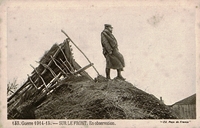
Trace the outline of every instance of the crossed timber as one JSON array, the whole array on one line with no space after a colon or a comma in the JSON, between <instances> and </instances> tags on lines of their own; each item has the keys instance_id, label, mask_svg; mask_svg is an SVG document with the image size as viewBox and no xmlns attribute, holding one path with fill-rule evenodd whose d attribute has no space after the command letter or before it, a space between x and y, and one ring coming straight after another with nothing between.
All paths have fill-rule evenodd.
<instances>
[{"instance_id":1,"label":"crossed timber","mask_svg":"<svg viewBox=\"0 0 200 128\"><path fill-rule=\"evenodd\" d=\"M8 109L8 113L10 112L12 116L13 117L9 117L9 114L8 114L8 118L15 118L16 114L12 114L12 110L17 108L21 103L23 99L22 97L30 97L26 100L33 98L38 95L46 94L52 92L55 88L58 82L62 79L70 78L72 76L81 75L93 80L93 79L85 70L90 67L94 64L90 62L89 64L84 67L82 67L77 63L73 57L73 55L71 45L69 45L70 41L72 42L70 38L68 36L67 39L62 43L58 45L59 44L54 44L48 52L43 56L39 62L36 62L40 65L36 68L31 65L32 69L33 67L33 73L32 71L31 75L27 75L28 77L27 81L15 92L7 99L8 104L7 105ZM97 72L96 68L95 69Z\"/></svg>"}]
</instances>

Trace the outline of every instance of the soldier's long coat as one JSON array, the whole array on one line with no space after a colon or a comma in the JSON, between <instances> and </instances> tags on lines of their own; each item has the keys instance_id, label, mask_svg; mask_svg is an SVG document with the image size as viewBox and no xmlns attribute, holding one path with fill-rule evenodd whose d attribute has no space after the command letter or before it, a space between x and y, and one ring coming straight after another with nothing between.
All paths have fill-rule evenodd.
<instances>
[{"instance_id":1,"label":"soldier's long coat","mask_svg":"<svg viewBox=\"0 0 200 128\"><path fill-rule=\"evenodd\" d=\"M123 70L123 67L125 67L125 64L123 55L119 52L118 47L117 41L114 36L109 30L106 29L105 28L101 34L101 42L103 49L103 53L106 59L106 68L117 69ZM112 54L110 54L108 53L112 52Z\"/></svg>"}]
</instances>

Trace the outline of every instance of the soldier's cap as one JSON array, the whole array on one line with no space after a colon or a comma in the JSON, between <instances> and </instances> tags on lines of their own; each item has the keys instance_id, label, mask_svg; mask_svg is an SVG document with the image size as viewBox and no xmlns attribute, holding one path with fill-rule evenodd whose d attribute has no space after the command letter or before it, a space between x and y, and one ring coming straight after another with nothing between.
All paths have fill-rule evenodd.
<instances>
[{"instance_id":1,"label":"soldier's cap","mask_svg":"<svg viewBox=\"0 0 200 128\"><path fill-rule=\"evenodd\" d=\"M114 28L109 24L106 24L103 26L108 27Z\"/></svg>"}]
</instances>

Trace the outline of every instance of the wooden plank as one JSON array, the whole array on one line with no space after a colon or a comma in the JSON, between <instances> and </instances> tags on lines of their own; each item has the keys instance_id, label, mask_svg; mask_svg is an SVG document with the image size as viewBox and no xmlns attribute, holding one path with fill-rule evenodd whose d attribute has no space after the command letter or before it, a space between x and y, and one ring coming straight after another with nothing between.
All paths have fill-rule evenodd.
<instances>
[{"instance_id":1,"label":"wooden plank","mask_svg":"<svg viewBox=\"0 0 200 128\"><path fill-rule=\"evenodd\" d=\"M76 75L82 72L88 68L94 65L93 64L92 62L91 64L89 64L86 66L77 70L74 74L75 75Z\"/></svg>"},{"instance_id":2,"label":"wooden plank","mask_svg":"<svg viewBox=\"0 0 200 128\"><path fill-rule=\"evenodd\" d=\"M72 62L75 69L78 70L81 68L82 68L73 58ZM93 79L87 72L83 71L79 73L84 76L85 76L91 80L93 80Z\"/></svg>"}]
</instances>

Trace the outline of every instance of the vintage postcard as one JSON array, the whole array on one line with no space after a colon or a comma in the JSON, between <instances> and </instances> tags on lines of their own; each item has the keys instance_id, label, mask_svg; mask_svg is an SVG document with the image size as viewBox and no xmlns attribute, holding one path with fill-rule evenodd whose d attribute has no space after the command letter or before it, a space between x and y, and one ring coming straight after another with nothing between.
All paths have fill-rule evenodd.
<instances>
[{"instance_id":1,"label":"vintage postcard","mask_svg":"<svg viewBox=\"0 0 200 128\"><path fill-rule=\"evenodd\" d=\"M200 127L199 104L200 106L199 94L200 70L199 66L200 60L200 0L179 0L175 1L163 0L148 0L144 1L130 0L107 1L95 0L63 0L31 1L19 0L13 1L5 0L0 2L0 96L1 100L0 105L0 127L5 128L17 127L22 128L31 127L84 128L93 128L97 127L116 128L161 127L165 128Z\"/></svg>"}]
</instances>

